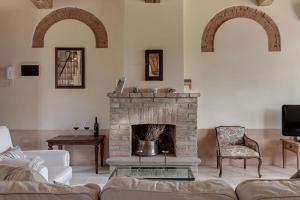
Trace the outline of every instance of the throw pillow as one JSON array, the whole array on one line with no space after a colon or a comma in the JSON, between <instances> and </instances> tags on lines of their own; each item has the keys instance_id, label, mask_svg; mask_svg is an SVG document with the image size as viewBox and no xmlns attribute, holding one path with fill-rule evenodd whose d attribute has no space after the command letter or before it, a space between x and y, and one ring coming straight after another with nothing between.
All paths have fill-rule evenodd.
<instances>
[{"instance_id":1,"label":"throw pillow","mask_svg":"<svg viewBox=\"0 0 300 200\"><path fill-rule=\"evenodd\" d=\"M37 156L38 157L34 157L31 159L26 158L24 159L10 159L0 160L0 165L8 165L18 167L27 167L34 170L38 171L43 167L44 160Z\"/></svg>"},{"instance_id":2,"label":"throw pillow","mask_svg":"<svg viewBox=\"0 0 300 200\"><path fill-rule=\"evenodd\" d=\"M26 157L26 156L20 148L19 146L14 146L16 147L10 148L7 150L1 153L0 154L0 160L15 159L25 159Z\"/></svg>"},{"instance_id":3,"label":"throw pillow","mask_svg":"<svg viewBox=\"0 0 300 200\"><path fill-rule=\"evenodd\" d=\"M36 182L47 183L47 180L41 175L36 171L27 167L19 167L7 165L0 165L0 181L23 181Z\"/></svg>"}]
</instances>

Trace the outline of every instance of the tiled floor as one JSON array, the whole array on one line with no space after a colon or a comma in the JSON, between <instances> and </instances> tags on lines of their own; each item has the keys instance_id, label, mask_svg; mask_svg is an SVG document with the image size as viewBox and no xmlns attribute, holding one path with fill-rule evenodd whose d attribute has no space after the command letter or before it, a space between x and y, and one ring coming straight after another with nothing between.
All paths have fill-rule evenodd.
<instances>
[{"instance_id":1,"label":"tiled floor","mask_svg":"<svg viewBox=\"0 0 300 200\"><path fill-rule=\"evenodd\" d=\"M108 168L104 168L100 169L99 174L95 174L93 166L73 166L73 177L71 181L71 185L74 185L92 183L99 184L102 188L108 180L110 174ZM257 168L254 166L249 166L246 170L241 167L229 166L224 166L223 172L223 176L221 179L229 183L233 188L241 182L248 179L258 179L257 172ZM295 166L289 166L284 169L282 167L274 166L263 166L262 171L263 179L287 179L296 172ZM219 171L215 167L199 166L199 173L196 180L219 179L218 176Z\"/></svg>"}]
</instances>

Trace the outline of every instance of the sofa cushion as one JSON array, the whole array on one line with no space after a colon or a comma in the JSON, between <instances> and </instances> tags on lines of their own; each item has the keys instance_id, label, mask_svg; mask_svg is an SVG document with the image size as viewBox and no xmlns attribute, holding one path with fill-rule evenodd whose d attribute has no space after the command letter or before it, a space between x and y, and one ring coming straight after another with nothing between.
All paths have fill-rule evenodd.
<instances>
[{"instance_id":1,"label":"sofa cushion","mask_svg":"<svg viewBox=\"0 0 300 200\"><path fill-rule=\"evenodd\" d=\"M110 179L103 189L101 196L101 200L111 200L115 199L130 200L134 199L151 200L186 200L184 199L193 200L235 200L237 199L234 191L231 186L224 182L220 180L213 180L198 182L187 182L165 181L156 181L140 180L132 178L124 177L114 177Z\"/></svg>"},{"instance_id":2,"label":"sofa cushion","mask_svg":"<svg viewBox=\"0 0 300 200\"><path fill-rule=\"evenodd\" d=\"M26 182L0 182L0 199L3 200L99 200L100 187L94 184L90 184L83 186L70 187L66 186L49 184L42 183Z\"/></svg>"},{"instance_id":3,"label":"sofa cushion","mask_svg":"<svg viewBox=\"0 0 300 200\"><path fill-rule=\"evenodd\" d=\"M0 160L13 159L25 159L26 157L26 156L20 148L21 147L16 146L15 147L7 149L7 150L1 153L0 154Z\"/></svg>"},{"instance_id":4,"label":"sofa cushion","mask_svg":"<svg viewBox=\"0 0 300 200\"><path fill-rule=\"evenodd\" d=\"M0 181L24 181L41 182L46 183L47 181L40 173L35 170L31 169L27 167L19 167L7 165L0 165Z\"/></svg>"},{"instance_id":5,"label":"sofa cushion","mask_svg":"<svg viewBox=\"0 0 300 200\"><path fill-rule=\"evenodd\" d=\"M248 180L244 182L243 182L238 185L236 189L236 193L239 199L244 200L266 200L264 199L273 200L277 199L284 200L293 200L300 199L300 181L298 180Z\"/></svg>"},{"instance_id":6,"label":"sofa cushion","mask_svg":"<svg viewBox=\"0 0 300 200\"><path fill-rule=\"evenodd\" d=\"M35 157L31 159L25 158L27 159L12 159L2 160L0 161L0 165L8 165L16 167L26 167L35 170L41 174L47 181L48 179L48 168L43 165L44 161L40 158L39 157Z\"/></svg>"}]
</instances>

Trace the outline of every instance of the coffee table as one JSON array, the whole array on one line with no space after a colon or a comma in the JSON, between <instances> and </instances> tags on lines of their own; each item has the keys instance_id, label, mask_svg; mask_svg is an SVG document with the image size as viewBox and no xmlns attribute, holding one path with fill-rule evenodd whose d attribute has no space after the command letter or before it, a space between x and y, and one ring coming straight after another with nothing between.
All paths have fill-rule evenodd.
<instances>
[{"instance_id":1,"label":"coffee table","mask_svg":"<svg viewBox=\"0 0 300 200\"><path fill-rule=\"evenodd\" d=\"M136 166L120 166L115 168L111 175L109 179L115 176L123 176L141 179L158 180L165 180L186 181L192 181L196 180L190 168L185 166L181 167L175 166L176 167L171 166L161 167L151 167L144 166L140 167Z\"/></svg>"}]
</instances>

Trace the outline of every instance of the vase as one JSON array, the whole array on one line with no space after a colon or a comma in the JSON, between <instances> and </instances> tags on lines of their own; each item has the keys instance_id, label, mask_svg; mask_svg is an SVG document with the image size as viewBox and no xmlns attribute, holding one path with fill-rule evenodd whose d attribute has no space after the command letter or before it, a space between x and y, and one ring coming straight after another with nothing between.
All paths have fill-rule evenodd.
<instances>
[{"instance_id":1,"label":"vase","mask_svg":"<svg viewBox=\"0 0 300 200\"><path fill-rule=\"evenodd\" d=\"M138 145L136 150L136 154L140 156L154 156L158 155L158 142L157 140L153 141L138 140Z\"/></svg>"}]
</instances>

